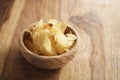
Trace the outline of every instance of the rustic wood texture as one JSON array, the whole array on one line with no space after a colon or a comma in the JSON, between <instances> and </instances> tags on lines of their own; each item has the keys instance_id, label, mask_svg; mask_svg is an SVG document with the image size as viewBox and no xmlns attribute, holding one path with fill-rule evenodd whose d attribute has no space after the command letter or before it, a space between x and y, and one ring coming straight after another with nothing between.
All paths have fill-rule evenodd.
<instances>
[{"instance_id":1,"label":"rustic wood texture","mask_svg":"<svg viewBox=\"0 0 120 80\"><path fill-rule=\"evenodd\" d=\"M20 16L19 16L23 7L24 3L24 0L20 1L20 0L14 2L14 0L5 0L7 1L3 0L0 0L0 17L1 15L0 20L0 73L1 73L6 57L9 52L10 45L12 41L13 36L17 27L16 27L18 20Z\"/></svg>"},{"instance_id":2,"label":"rustic wood texture","mask_svg":"<svg viewBox=\"0 0 120 80\"><path fill-rule=\"evenodd\" d=\"M7 11L11 13L10 14L9 18L5 21L1 21L3 19L0 19L0 27L0 68L1 73L0 80L120 80L120 1L118 0L15 0L11 9ZM80 41L80 45L79 54L69 63L62 68L53 70L50 70L40 69L34 66L33 66L24 59L19 49L18 40L20 33L26 26L26 25L30 24L39 20L41 18L47 19L52 18L54 18L68 23L74 26L78 29L80 36L81 40ZM4 3L0 5L0 11L2 11L3 10L1 6L3 5L4 7ZM0 12L0 16L3 15L6 17L9 14L1 14L1 12ZM11 1L10 4L5 6L7 6L11 5ZM8 4L7 0L6 3Z\"/></svg>"}]
</instances>

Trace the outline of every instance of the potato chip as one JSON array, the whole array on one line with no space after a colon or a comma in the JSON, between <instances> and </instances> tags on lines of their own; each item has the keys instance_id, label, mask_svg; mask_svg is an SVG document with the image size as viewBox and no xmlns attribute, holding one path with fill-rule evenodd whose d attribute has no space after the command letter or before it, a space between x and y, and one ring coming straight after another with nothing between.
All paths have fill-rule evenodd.
<instances>
[{"instance_id":1,"label":"potato chip","mask_svg":"<svg viewBox=\"0 0 120 80\"><path fill-rule=\"evenodd\" d=\"M76 36L74 34L68 33L66 35L68 40L71 41L72 41L76 40Z\"/></svg>"},{"instance_id":2,"label":"potato chip","mask_svg":"<svg viewBox=\"0 0 120 80\"><path fill-rule=\"evenodd\" d=\"M55 55L56 54L53 47L52 46L50 39L49 40L48 35L41 30L42 31L36 32L34 33L33 38L33 43L35 47L41 54L49 56L51 55Z\"/></svg>"},{"instance_id":3,"label":"potato chip","mask_svg":"<svg viewBox=\"0 0 120 80\"><path fill-rule=\"evenodd\" d=\"M64 33L67 27L67 25L63 22L62 21L61 26L62 33Z\"/></svg>"},{"instance_id":4,"label":"potato chip","mask_svg":"<svg viewBox=\"0 0 120 80\"><path fill-rule=\"evenodd\" d=\"M74 41L69 41L68 38L69 37L67 37L63 34L61 33L59 33L55 35L56 47L55 48L57 52L57 53L61 54L66 51L66 49L72 48L71 47Z\"/></svg>"},{"instance_id":5,"label":"potato chip","mask_svg":"<svg viewBox=\"0 0 120 80\"><path fill-rule=\"evenodd\" d=\"M31 34L32 37L34 33L40 31L38 30L42 30L40 29L44 27L43 24L43 19L41 17L41 20L34 26Z\"/></svg>"},{"instance_id":6,"label":"potato chip","mask_svg":"<svg viewBox=\"0 0 120 80\"><path fill-rule=\"evenodd\" d=\"M70 33L64 34L66 33L64 33L67 27L67 25L65 23L61 22L58 21L54 19L50 19L48 22L44 23L43 24L43 20L41 18L40 22L37 23L33 29L31 33L33 41L33 43L35 47L38 52L38 54L40 54L48 56L60 54L62 54L67 51L71 48L73 44L76 39L76 36L74 34Z\"/></svg>"}]
</instances>

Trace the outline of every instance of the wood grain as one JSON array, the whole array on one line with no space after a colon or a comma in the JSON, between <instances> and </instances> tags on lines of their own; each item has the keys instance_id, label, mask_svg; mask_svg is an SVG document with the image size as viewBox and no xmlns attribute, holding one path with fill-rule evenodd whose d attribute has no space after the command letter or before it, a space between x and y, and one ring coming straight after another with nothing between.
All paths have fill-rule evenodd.
<instances>
[{"instance_id":1,"label":"wood grain","mask_svg":"<svg viewBox=\"0 0 120 80\"><path fill-rule=\"evenodd\" d=\"M13 36L15 31L17 22L19 18L20 13L24 4L24 0L22 1L18 1L20 0L16 1L15 2L13 1L9 3L11 4L8 5L6 4L6 7L10 7L12 3L14 2L14 5L10 8L13 8L11 10L7 9L6 8L5 12L7 12L0 15L3 16L5 16L5 18L8 18L6 16L8 16L9 14L9 18L5 21L4 21L4 17L1 19L0 22L4 22L4 23L1 24L3 25L0 25L1 26L0 31L0 74L3 67L6 57L8 53L9 48L12 41ZM5 3L2 3L4 4L0 4L4 6ZM7 4L9 2L6 1ZM4 12L4 8L3 11ZM1 11L2 13L2 10Z\"/></svg>"},{"instance_id":2,"label":"wood grain","mask_svg":"<svg viewBox=\"0 0 120 80\"><path fill-rule=\"evenodd\" d=\"M1 7L0 12L0 20L1 18L0 23L0 29L2 25L8 18L9 18L11 9L13 5L14 1L15 0L8 0L4 1L6 0L1 0L0 3L0 9Z\"/></svg>"},{"instance_id":3,"label":"wood grain","mask_svg":"<svg viewBox=\"0 0 120 80\"><path fill-rule=\"evenodd\" d=\"M12 8L10 12L10 16L7 21L9 22L6 22L2 21L3 26L2 24L0 35L0 70L2 70L1 77L0 75L0 80L119 80L120 78L120 46L120 1L118 0L91 0L93 1L87 0L34 0L25 0L27 1L21 0L16 0L14 3ZM34 66L33 66L24 59L19 50L18 40L20 33L26 26L27 25L32 23L38 21L41 17L45 19L53 18L64 21L65 22L76 27L79 32L80 36L80 45L79 54L69 63L62 68L54 70L50 70L40 69ZM3 64L5 64L4 66L3 68ZM13 15L18 14L15 16ZM11 27L8 26L10 25Z\"/></svg>"}]
</instances>

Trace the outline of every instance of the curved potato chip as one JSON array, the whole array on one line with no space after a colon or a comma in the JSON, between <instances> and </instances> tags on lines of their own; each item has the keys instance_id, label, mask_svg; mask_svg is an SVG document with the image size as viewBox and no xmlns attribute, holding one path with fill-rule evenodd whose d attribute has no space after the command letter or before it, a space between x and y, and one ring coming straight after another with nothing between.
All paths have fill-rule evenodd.
<instances>
[{"instance_id":1,"label":"curved potato chip","mask_svg":"<svg viewBox=\"0 0 120 80\"><path fill-rule=\"evenodd\" d=\"M63 22L62 21L61 26L62 33L64 33L67 27L67 25Z\"/></svg>"},{"instance_id":2,"label":"curved potato chip","mask_svg":"<svg viewBox=\"0 0 120 80\"><path fill-rule=\"evenodd\" d=\"M35 32L33 36L33 43L35 47L41 54L49 56L51 55L55 55L56 54L54 50L53 49L50 39L49 39L47 34L46 34L42 31L40 32Z\"/></svg>"},{"instance_id":3,"label":"curved potato chip","mask_svg":"<svg viewBox=\"0 0 120 80\"><path fill-rule=\"evenodd\" d=\"M65 35L61 33L58 34L56 34L55 37L56 44L56 48L55 48L57 52L61 54L66 51L66 49L72 48L71 47L74 41L69 41Z\"/></svg>"},{"instance_id":4,"label":"curved potato chip","mask_svg":"<svg viewBox=\"0 0 120 80\"><path fill-rule=\"evenodd\" d=\"M32 31L31 36L32 37L34 33L40 31L38 30L42 30L40 29L44 27L43 23L43 19L41 17L41 20L34 26Z\"/></svg>"},{"instance_id":5,"label":"curved potato chip","mask_svg":"<svg viewBox=\"0 0 120 80\"><path fill-rule=\"evenodd\" d=\"M68 40L71 41L72 41L76 40L76 36L74 34L68 33L66 35Z\"/></svg>"}]
</instances>

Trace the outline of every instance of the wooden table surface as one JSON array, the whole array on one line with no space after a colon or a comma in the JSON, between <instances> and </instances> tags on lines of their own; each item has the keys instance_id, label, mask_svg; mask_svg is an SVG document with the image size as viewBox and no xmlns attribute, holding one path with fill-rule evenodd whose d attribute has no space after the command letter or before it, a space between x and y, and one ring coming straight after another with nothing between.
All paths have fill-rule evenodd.
<instances>
[{"instance_id":1,"label":"wooden table surface","mask_svg":"<svg viewBox=\"0 0 120 80\"><path fill-rule=\"evenodd\" d=\"M120 0L0 0L0 80L120 80ZM23 29L28 25L39 20L41 18L45 19L54 18L58 20L61 20L76 27L79 32L80 36L80 45L79 54L69 63L60 69L50 70L41 69L34 66L33 66L24 59L19 49L18 40L20 34Z\"/></svg>"}]
</instances>

